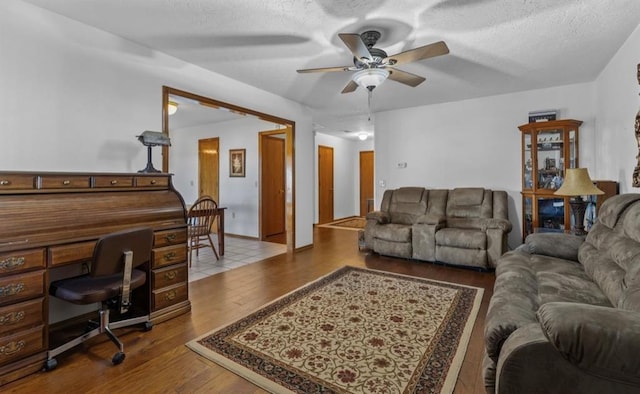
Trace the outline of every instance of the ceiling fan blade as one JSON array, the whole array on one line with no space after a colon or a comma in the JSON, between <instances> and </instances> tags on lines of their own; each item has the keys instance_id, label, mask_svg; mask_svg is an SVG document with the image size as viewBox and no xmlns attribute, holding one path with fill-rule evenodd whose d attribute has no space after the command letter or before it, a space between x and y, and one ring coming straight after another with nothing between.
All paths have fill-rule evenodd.
<instances>
[{"instance_id":1,"label":"ceiling fan blade","mask_svg":"<svg viewBox=\"0 0 640 394\"><path fill-rule=\"evenodd\" d=\"M434 57L444 55L449 53L449 50L445 42L441 41L430 44L393 55L386 58L384 62L390 65L398 65Z\"/></svg>"},{"instance_id":2,"label":"ceiling fan blade","mask_svg":"<svg viewBox=\"0 0 640 394\"><path fill-rule=\"evenodd\" d=\"M415 87L420 84L426 80L425 78L408 72L396 69L388 68L389 74L388 78L397 82L399 82L412 87Z\"/></svg>"},{"instance_id":3,"label":"ceiling fan blade","mask_svg":"<svg viewBox=\"0 0 640 394\"><path fill-rule=\"evenodd\" d=\"M341 92L342 94L347 93L353 92L354 91L358 88L358 84L352 80L350 80L350 81Z\"/></svg>"},{"instance_id":4,"label":"ceiling fan blade","mask_svg":"<svg viewBox=\"0 0 640 394\"><path fill-rule=\"evenodd\" d=\"M361 60L365 59L372 60L373 58L369 50L363 41L360 35L356 34L340 33L339 36L345 44L357 59Z\"/></svg>"},{"instance_id":5,"label":"ceiling fan blade","mask_svg":"<svg viewBox=\"0 0 640 394\"><path fill-rule=\"evenodd\" d=\"M352 66L342 66L340 67L328 67L322 68L300 69L296 71L299 73L304 73L323 72L333 72L344 71L348 71L350 70Z\"/></svg>"}]
</instances>

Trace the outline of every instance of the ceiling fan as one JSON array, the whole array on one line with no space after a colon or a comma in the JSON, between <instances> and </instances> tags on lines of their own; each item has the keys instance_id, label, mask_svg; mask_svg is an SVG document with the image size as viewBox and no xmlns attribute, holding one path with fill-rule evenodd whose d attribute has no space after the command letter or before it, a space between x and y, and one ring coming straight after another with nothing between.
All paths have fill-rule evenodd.
<instances>
[{"instance_id":1,"label":"ceiling fan","mask_svg":"<svg viewBox=\"0 0 640 394\"><path fill-rule=\"evenodd\" d=\"M354 56L354 66L331 67L296 70L300 73L356 71L351 80L342 91L342 93L351 93L361 86L371 91L387 78L409 86L415 87L424 82L426 78L395 68L396 66L433 57L449 54L449 50L445 42L441 41L409 50L390 56L384 50L373 47L382 35L379 31L371 30L358 34L340 33L339 36Z\"/></svg>"}]
</instances>

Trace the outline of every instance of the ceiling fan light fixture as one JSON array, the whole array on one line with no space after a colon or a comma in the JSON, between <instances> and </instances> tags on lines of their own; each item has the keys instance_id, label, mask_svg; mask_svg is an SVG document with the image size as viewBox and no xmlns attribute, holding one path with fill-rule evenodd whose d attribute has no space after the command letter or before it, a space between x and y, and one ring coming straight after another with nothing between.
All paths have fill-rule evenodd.
<instances>
[{"instance_id":1,"label":"ceiling fan light fixture","mask_svg":"<svg viewBox=\"0 0 640 394\"><path fill-rule=\"evenodd\" d=\"M168 115L170 116L176 113L178 109L178 103L177 103L173 101L169 101L167 105Z\"/></svg>"},{"instance_id":2,"label":"ceiling fan light fixture","mask_svg":"<svg viewBox=\"0 0 640 394\"><path fill-rule=\"evenodd\" d=\"M385 69L379 68L370 68L361 70L353 74L352 80L362 87L370 91L374 89L386 80L389 75L389 71Z\"/></svg>"},{"instance_id":3,"label":"ceiling fan light fixture","mask_svg":"<svg viewBox=\"0 0 640 394\"><path fill-rule=\"evenodd\" d=\"M358 134L358 136L359 140L364 141L368 138L368 136L366 132L362 132Z\"/></svg>"}]
</instances>

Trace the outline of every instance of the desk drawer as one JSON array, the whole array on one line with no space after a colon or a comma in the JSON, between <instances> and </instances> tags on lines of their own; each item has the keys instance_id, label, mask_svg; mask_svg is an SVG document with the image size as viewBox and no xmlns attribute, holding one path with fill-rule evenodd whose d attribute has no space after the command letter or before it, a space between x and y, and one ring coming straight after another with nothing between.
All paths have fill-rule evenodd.
<instances>
[{"instance_id":1,"label":"desk drawer","mask_svg":"<svg viewBox=\"0 0 640 394\"><path fill-rule=\"evenodd\" d=\"M181 229L167 230L163 231L159 231L154 233L154 247L160 247L175 244L185 243L187 240L187 231L185 227Z\"/></svg>"},{"instance_id":2,"label":"desk drawer","mask_svg":"<svg viewBox=\"0 0 640 394\"><path fill-rule=\"evenodd\" d=\"M184 283L170 287L157 290L153 290L153 300L152 311L156 311L187 300L188 298L188 285L185 281Z\"/></svg>"},{"instance_id":3,"label":"desk drawer","mask_svg":"<svg viewBox=\"0 0 640 394\"><path fill-rule=\"evenodd\" d=\"M135 178L135 187L168 187L169 183L169 178L165 176L152 176L144 177L140 176Z\"/></svg>"},{"instance_id":4,"label":"desk drawer","mask_svg":"<svg viewBox=\"0 0 640 394\"><path fill-rule=\"evenodd\" d=\"M43 330L43 325L35 328L17 333L13 335L0 338L0 365L4 365L16 360L23 358L39 351L44 350L45 346Z\"/></svg>"},{"instance_id":5,"label":"desk drawer","mask_svg":"<svg viewBox=\"0 0 640 394\"><path fill-rule=\"evenodd\" d=\"M45 270L31 272L30 273L18 274L0 278L0 305L3 305L14 302L44 295L45 284L44 286Z\"/></svg>"},{"instance_id":6,"label":"desk drawer","mask_svg":"<svg viewBox=\"0 0 640 394\"><path fill-rule=\"evenodd\" d=\"M152 262L153 260L152 268L158 268L174 264L181 263L186 261L187 253L187 248L186 244L178 244L180 245L169 246L160 248L156 248L152 250Z\"/></svg>"},{"instance_id":7,"label":"desk drawer","mask_svg":"<svg viewBox=\"0 0 640 394\"><path fill-rule=\"evenodd\" d=\"M177 284L188 281L188 271L186 263L178 265L151 271L151 275L152 279L151 283L152 285L152 289L159 289Z\"/></svg>"},{"instance_id":8,"label":"desk drawer","mask_svg":"<svg viewBox=\"0 0 640 394\"><path fill-rule=\"evenodd\" d=\"M0 275L11 273L11 274L27 270L33 268L45 268L44 249L32 249L30 250L26 250L0 254Z\"/></svg>"},{"instance_id":9,"label":"desk drawer","mask_svg":"<svg viewBox=\"0 0 640 394\"><path fill-rule=\"evenodd\" d=\"M40 326L44 324L43 315L43 310L44 298L42 297L37 299L15 304L0 308L0 337L4 337L8 334L15 332L28 327Z\"/></svg>"},{"instance_id":10,"label":"desk drawer","mask_svg":"<svg viewBox=\"0 0 640 394\"><path fill-rule=\"evenodd\" d=\"M77 175L61 176L48 175L44 176L39 176L39 188L43 189L84 188L90 188L91 184L90 182L91 178L90 176L75 176Z\"/></svg>"},{"instance_id":11,"label":"desk drawer","mask_svg":"<svg viewBox=\"0 0 640 394\"><path fill-rule=\"evenodd\" d=\"M129 187L133 187L133 177L121 176L95 176L94 179L94 187L99 188L110 188Z\"/></svg>"},{"instance_id":12,"label":"desk drawer","mask_svg":"<svg viewBox=\"0 0 640 394\"><path fill-rule=\"evenodd\" d=\"M48 262L49 266L56 266L74 263L76 262L91 261L96 242L92 241L88 242L84 242L51 247L48 252Z\"/></svg>"},{"instance_id":13,"label":"desk drawer","mask_svg":"<svg viewBox=\"0 0 640 394\"><path fill-rule=\"evenodd\" d=\"M6 174L4 175L0 175L0 191L7 190L30 189L35 189L35 179L36 179L34 175L10 174Z\"/></svg>"}]
</instances>

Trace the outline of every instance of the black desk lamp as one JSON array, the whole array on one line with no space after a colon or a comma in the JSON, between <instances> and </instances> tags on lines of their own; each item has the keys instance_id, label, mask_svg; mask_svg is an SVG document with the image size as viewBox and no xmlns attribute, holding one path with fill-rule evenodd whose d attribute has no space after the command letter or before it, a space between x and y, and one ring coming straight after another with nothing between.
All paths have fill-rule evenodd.
<instances>
[{"instance_id":1,"label":"black desk lamp","mask_svg":"<svg viewBox=\"0 0 640 394\"><path fill-rule=\"evenodd\" d=\"M138 140L145 146L147 146L148 152L148 158L146 167L142 170L138 171L140 173L157 173L161 172L153 167L152 160L152 146L171 146L170 139L168 135L160 132L148 131L144 131L141 135L137 136Z\"/></svg>"},{"instance_id":2,"label":"black desk lamp","mask_svg":"<svg viewBox=\"0 0 640 394\"><path fill-rule=\"evenodd\" d=\"M581 196L596 195L601 195L605 193L596 187L590 177L586 168L571 168L566 170L566 177L561 187L553 193L555 195L571 197L570 202L572 212L574 216L575 224L573 230L573 234L578 235L585 235L584 224L584 216L586 209L587 203Z\"/></svg>"}]
</instances>

